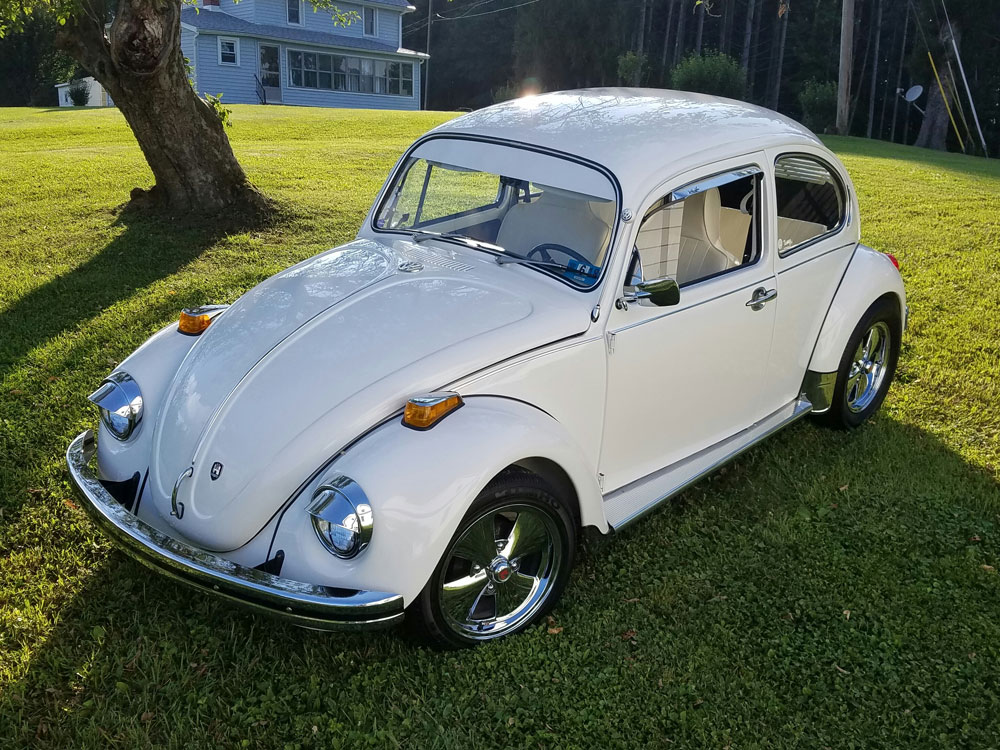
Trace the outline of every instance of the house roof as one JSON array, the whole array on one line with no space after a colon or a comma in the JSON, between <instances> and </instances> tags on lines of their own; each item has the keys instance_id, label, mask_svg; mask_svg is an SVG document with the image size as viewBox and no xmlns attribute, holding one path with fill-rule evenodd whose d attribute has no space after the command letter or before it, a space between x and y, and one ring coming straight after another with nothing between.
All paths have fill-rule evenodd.
<instances>
[{"instance_id":1,"label":"house roof","mask_svg":"<svg viewBox=\"0 0 1000 750\"><path fill-rule=\"evenodd\" d=\"M426 54L401 48L378 39L351 36L292 27L255 23L238 18L222 11L209 11L188 7L181 10L181 23L200 31L256 37L351 50L359 50L414 57L427 58Z\"/></svg>"}]
</instances>

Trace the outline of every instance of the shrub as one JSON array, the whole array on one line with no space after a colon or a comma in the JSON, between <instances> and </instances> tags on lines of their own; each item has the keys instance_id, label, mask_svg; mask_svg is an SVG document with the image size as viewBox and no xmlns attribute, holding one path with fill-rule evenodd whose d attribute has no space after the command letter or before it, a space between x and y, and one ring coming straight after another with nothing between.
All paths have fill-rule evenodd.
<instances>
[{"instance_id":1,"label":"shrub","mask_svg":"<svg viewBox=\"0 0 1000 750\"><path fill-rule=\"evenodd\" d=\"M837 84L832 82L820 82L815 79L810 79L804 85L798 95L798 99L803 112L803 124L815 132L820 133L825 132L836 124L837 112Z\"/></svg>"},{"instance_id":2,"label":"shrub","mask_svg":"<svg viewBox=\"0 0 1000 750\"><path fill-rule=\"evenodd\" d=\"M632 51L628 51L618 57L617 64L618 77L628 85L638 85L641 81L644 70L646 66L646 57L638 54Z\"/></svg>"},{"instance_id":3,"label":"shrub","mask_svg":"<svg viewBox=\"0 0 1000 750\"><path fill-rule=\"evenodd\" d=\"M709 51L702 55L694 54L690 55L677 64L671 72L671 86L675 89L720 96L736 99L743 99L746 91L746 73L736 60L719 52Z\"/></svg>"},{"instance_id":4,"label":"shrub","mask_svg":"<svg viewBox=\"0 0 1000 750\"><path fill-rule=\"evenodd\" d=\"M82 107L88 105L90 98L90 89L87 82L81 79L76 79L71 81L68 91L68 95L74 106Z\"/></svg>"}]
</instances>

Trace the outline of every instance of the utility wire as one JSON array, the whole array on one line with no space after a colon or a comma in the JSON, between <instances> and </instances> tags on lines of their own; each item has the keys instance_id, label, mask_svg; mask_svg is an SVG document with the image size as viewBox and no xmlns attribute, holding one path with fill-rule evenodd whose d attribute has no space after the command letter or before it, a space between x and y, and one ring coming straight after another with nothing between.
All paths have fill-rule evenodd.
<instances>
[{"instance_id":1,"label":"utility wire","mask_svg":"<svg viewBox=\"0 0 1000 750\"><path fill-rule=\"evenodd\" d=\"M456 16L446 16L436 13L432 21L423 20L415 23L411 26L404 29L405 33L411 33L419 31L427 27L428 23L435 22L456 21L481 17L509 11L541 2L543 0L529 0L512 6L471 14L467 12L464 14ZM490 3L498 0L484 0L484 2L479 3L470 7L469 10Z\"/></svg>"}]
</instances>

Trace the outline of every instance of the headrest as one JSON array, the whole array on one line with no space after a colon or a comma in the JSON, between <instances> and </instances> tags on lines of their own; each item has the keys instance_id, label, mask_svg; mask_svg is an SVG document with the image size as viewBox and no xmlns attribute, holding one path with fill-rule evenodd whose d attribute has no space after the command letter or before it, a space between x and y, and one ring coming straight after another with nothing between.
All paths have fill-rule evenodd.
<instances>
[{"instance_id":1,"label":"headrest","mask_svg":"<svg viewBox=\"0 0 1000 750\"><path fill-rule=\"evenodd\" d=\"M684 208L681 232L682 236L706 242L717 248L721 248L721 200L718 188L713 188L687 198L684 202Z\"/></svg>"}]
</instances>

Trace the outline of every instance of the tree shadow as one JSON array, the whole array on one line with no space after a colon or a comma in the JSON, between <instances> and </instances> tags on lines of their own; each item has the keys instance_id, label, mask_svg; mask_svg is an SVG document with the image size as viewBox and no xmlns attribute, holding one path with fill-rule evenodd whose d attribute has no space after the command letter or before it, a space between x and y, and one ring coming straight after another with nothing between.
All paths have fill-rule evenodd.
<instances>
[{"instance_id":1,"label":"tree shadow","mask_svg":"<svg viewBox=\"0 0 1000 750\"><path fill-rule=\"evenodd\" d=\"M233 231L245 231L247 226L236 226L224 219L197 223L183 222L140 208L125 206L118 214L112 225L126 228L100 251L73 269L50 280L21 297L0 313L0 377L16 367L30 351L91 318L150 284L175 273Z\"/></svg>"},{"instance_id":2,"label":"tree shadow","mask_svg":"<svg viewBox=\"0 0 1000 750\"><path fill-rule=\"evenodd\" d=\"M255 737L254 745L272 746L294 734L295 708L274 709L288 724L264 729L233 707L278 687L317 682L310 690L335 690L368 685L357 697L361 708L383 702L398 685L421 685L428 671L482 667L474 655L432 658L421 656L396 631L363 635L323 634L300 630L267 617L251 615L226 602L187 590L114 551L101 559L83 587L75 589L59 608L55 626L34 652L25 675L4 689L0 710L13 723L3 735L24 746L41 741L57 746L77 746L112 737L121 744L226 744L238 736ZM708 505L718 505L725 522L749 540L773 533L773 519L795 523L813 488L826 487L845 513L866 515L876 534L883 512L886 535L880 555L895 555L887 569L913 576L910 544L919 544L923 558L953 554L951 537L935 527L935 517L994 518L1000 503L1000 484L984 470L971 465L929 433L884 416L853 434L834 432L805 423L789 428L684 494L681 498L624 533L584 544L570 588L556 615L563 622L624 622L620 570L633 565L648 579L658 551L669 545L712 550L711 536L698 536L696 515ZM940 515L924 517L920 539L902 539L893 517L933 505ZM786 582L792 590L811 586L807 569ZM503 642L490 646L502 659L517 653L517 645ZM609 600L580 594L601 589L618 592ZM736 566L727 583L736 590L744 573ZM541 649L559 649L560 638L536 641ZM858 541L846 532L832 544L848 546ZM836 484L849 481L857 497L852 507L848 488ZM358 723L381 721L391 723L395 718L371 716ZM602 710L581 702L577 710ZM658 574L668 581L672 571L664 569ZM889 658L880 653L856 658ZM932 618L959 617L938 612Z\"/></svg>"}]
</instances>

